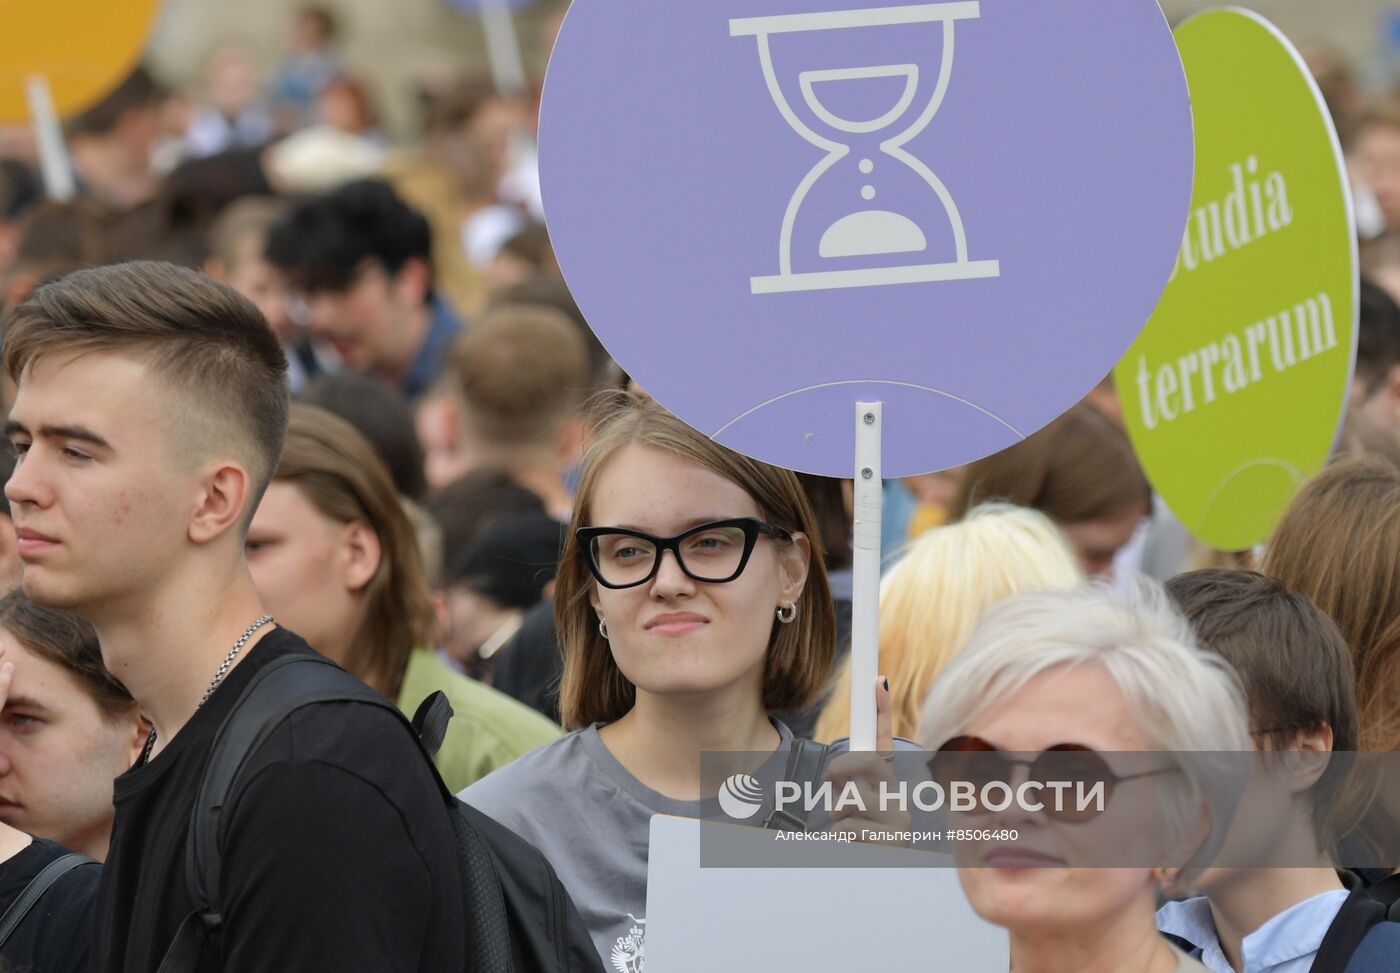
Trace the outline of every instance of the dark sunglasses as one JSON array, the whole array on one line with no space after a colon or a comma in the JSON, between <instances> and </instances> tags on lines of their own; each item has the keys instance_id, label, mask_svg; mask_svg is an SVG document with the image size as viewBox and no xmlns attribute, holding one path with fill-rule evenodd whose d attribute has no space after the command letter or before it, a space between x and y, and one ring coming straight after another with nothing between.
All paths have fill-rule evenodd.
<instances>
[{"instance_id":1,"label":"dark sunglasses","mask_svg":"<svg viewBox=\"0 0 1400 973\"><path fill-rule=\"evenodd\" d=\"M953 781L971 783L979 797L985 785L997 783L1013 788L1014 767L1028 767L1026 780L1040 782L1065 782L1072 786L1065 792L1066 800L1057 806L1048 793L1040 799L1045 814L1065 823L1083 823L1095 818L1106 808L1118 784L1131 780L1175 772L1178 768L1166 767L1125 775L1115 773L1100 753L1084 745L1067 743L1053 745L1029 760L1013 758L983 738L966 735L949 739L930 758L927 764L934 780L945 787ZM1079 792L1090 793L1097 786L1103 787L1102 808L1092 801L1081 811L1075 798ZM979 807L974 813L988 813Z\"/></svg>"},{"instance_id":2,"label":"dark sunglasses","mask_svg":"<svg viewBox=\"0 0 1400 973\"><path fill-rule=\"evenodd\" d=\"M760 536L768 536L788 542L793 537L788 530L751 518L734 518L700 525L672 537L660 537L638 530L614 527L587 527L576 530L576 537L589 569L599 584L612 589L624 589L647 583L657 574L664 551L672 551L682 571L693 580L706 583L725 583L735 580L743 571Z\"/></svg>"}]
</instances>

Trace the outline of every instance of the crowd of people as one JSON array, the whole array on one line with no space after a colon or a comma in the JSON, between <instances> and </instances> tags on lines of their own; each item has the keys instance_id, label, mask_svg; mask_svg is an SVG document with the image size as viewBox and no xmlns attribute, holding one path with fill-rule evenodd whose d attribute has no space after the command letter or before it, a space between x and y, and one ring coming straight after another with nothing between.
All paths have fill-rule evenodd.
<instances>
[{"instance_id":1,"label":"crowd of people","mask_svg":"<svg viewBox=\"0 0 1400 973\"><path fill-rule=\"evenodd\" d=\"M0 262L6 464L0 565L0 971L483 971L530 939L583 942L584 969L644 970L650 820L660 814L702 819L716 813L699 771L703 752L818 755L817 776L887 774L879 756L845 753L851 714L851 483L792 473L729 450L677 419L610 359L571 298L544 231L532 145L535 104L471 76L424 86L416 141L390 139L368 92L337 53L337 16L314 6L296 14L289 56L273 78L238 44L216 46L194 88L170 91L139 66L102 101L63 124L79 198L49 201L23 137L0 140ZM1081 818L1025 814L1023 847L988 846L958 859L963 890L976 913L1008 931L1015 973L1288 973L1400 969L1400 830L1382 780L1348 778L1344 754L1400 751L1400 106L1368 99L1333 59L1310 55L1349 154L1364 239L1358 350L1348 412L1333 462L1301 488L1271 537L1255 551L1212 551L1187 535L1137 464L1110 378L1025 442L963 468L886 484L885 568L879 593L881 675L874 686L880 752L928 751L930 772L979 757L1074 753L1111 795L1096 827L1137 831L1164 775L1207 790L1218 770L1189 753L1261 753L1233 821L1207 850L1186 807L1165 808L1161 861L1094 864ZM324 656L347 674L339 689L266 714L213 818L204 817L213 755L277 678ZM490 882L511 879L497 825L543 853L538 915ZM217 897L193 882L195 837L206 829L219 858ZM8 932L5 912L39 883L48 889ZM495 880L480 882L481 843L496 849ZM1337 805L1368 825L1339 839Z\"/></svg>"}]
</instances>

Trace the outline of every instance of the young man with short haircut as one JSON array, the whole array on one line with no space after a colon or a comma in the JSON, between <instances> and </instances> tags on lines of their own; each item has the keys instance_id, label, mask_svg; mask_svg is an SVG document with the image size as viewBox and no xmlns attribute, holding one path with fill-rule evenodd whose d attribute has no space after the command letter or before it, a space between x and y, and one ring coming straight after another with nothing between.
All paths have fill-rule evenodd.
<instances>
[{"instance_id":1,"label":"young man with short haircut","mask_svg":"<svg viewBox=\"0 0 1400 973\"><path fill-rule=\"evenodd\" d=\"M452 347L450 380L456 392L460 446L472 468L495 467L505 470L514 481L539 496L550 515L567 521L573 500L565 478L581 454L582 422L578 409L591 390L587 349L575 326L560 312L544 307L516 305L495 308Z\"/></svg>"},{"instance_id":2,"label":"young man with short haircut","mask_svg":"<svg viewBox=\"0 0 1400 973\"><path fill-rule=\"evenodd\" d=\"M1357 724L1350 656L1340 630L1304 595L1290 591L1277 581L1252 572L1211 569L1186 573L1170 580L1165 587L1190 622L1201 645L1230 661L1244 687L1256 750L1280 752L1267 764L1258 762L1245 805L1265 812L1236 815L1226 867L1210 868L1191 883L1202 896L1168 904L1158 914L1159 928L1195 946L1198 959L1215 973L1308 973L1350 896L1365 897L1363 889L1348 890L1331 857L1327 807L1346 768L1332 753L1356 750ZM1239 867L1251 860L1261 861L1260 867ZM1261 867L1270 860L1290 867ZM1266 766L1279 772L1260 774Z\"/></svg>"},{"instance_id":3,"label":"young man with short haircut","mask_svg":"<svg viewBox=\"0 0 1400 973\"><path fill-rule=\"evenodd\" d=\"M129 692L106 671L95 631L87 622L72 613L35 605L18 589L0 597L0 658L15 667L12 691L0 714L0 821L36 836L48 838L100 861L106 857L113 820L112 780L129 769L138 756L151 729Z\"/></svg>"},{"instance_id":4,"label":"young man with short haircut","mask_svg":"<svg viewBox=\"0 0 1400 973\"><path fill-rule=\"evenodd\" d=\"M165 264L133 263L74 273L40 288L14 312L5 337L5 365L19 389L6 429L20 461L6 488L18 531L24 590L34 601L82 614L96 629L105 663L147 712L155 728L145 754L115 784L116 817L95 922L94 970L146 972L158 968L181 922L196 909L187 887L185 854L193 807L215 734L254 675L278 658L312 654L309 646L265 616L243 557L244 533L279 456L287 420L286 363L279 343L251 302L201 275ZM371 704L341 703L304 706L278 727L252 755L222 820L222 928L202 952L201 971L440 971L464 967L463 892L452 822L431 769L397 717Z\"/></svg>"},{"instance_id":5,"label":"young man with short haircut","mask_svg":"<svg viewBox=\"0 0 1400 973\"><path fill-rule=\"evenodd\" d=\"M435 380L461 325L451 308L434 293L430 226L425 218L402 201L388 185L370 179L349 183L327 194L302 200L270 231L266 251L267 260L287 277L293 293L305 302L310 330L331 344L349 369L376 375L394 385L412 402L422 395Z\"/></svg>"}]
</instances>

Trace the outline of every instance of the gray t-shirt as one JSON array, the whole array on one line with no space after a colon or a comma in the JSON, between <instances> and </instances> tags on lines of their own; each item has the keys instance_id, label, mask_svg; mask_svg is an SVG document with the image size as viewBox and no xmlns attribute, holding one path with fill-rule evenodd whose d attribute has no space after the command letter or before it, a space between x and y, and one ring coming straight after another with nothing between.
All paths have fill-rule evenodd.
<instances>
[{"instance_id":1,"label":"gray t-shirt","mask_svg":"<svg viewBox=\"0 0 1400 973\"><path fill-rule=\"evenodd\" d=\"M644 967L648 854L651 817L660 814L695 818L719 816L717 798L691 801L673 800L643 785L611 753L599 737L597 724L527 753L464 789L460 797L537 847L548 858L580 912L608 971L642 973ZM786 726L774 721L782 739L777 752L787 751L793 738Z\"/></svg>"}]
</instances>

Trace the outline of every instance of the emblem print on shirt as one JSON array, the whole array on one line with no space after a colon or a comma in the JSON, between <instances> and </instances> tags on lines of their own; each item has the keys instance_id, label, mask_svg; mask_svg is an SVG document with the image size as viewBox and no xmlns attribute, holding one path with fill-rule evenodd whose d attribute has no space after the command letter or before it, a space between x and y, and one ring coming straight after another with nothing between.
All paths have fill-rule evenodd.
<instances>
[{"instance_id":1,"label":"emblem print on shirt","mask_svg":"<svg viewBox=\"0 0 1400 973\"><path fill-rule=\"evenodd\" d=\"M619 973L645 973L645 918L639 919L629 913L628 916L634 923L627 935L618 938L611 952L610 960L613 968Z\"/></svg>"}]
</instances>

